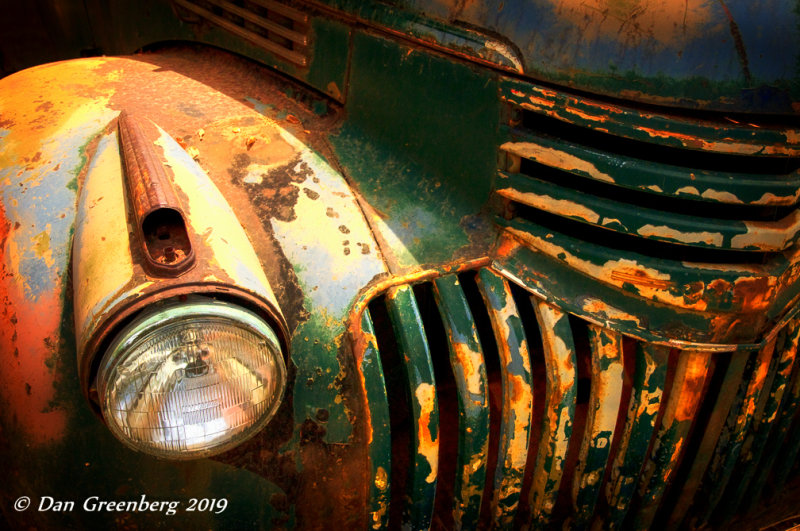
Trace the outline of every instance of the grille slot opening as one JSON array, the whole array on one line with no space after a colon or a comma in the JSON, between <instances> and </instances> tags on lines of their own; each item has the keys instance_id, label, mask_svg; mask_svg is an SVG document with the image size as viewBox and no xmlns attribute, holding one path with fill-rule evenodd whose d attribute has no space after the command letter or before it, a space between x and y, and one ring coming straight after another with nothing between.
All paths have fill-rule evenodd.
<instances>
[{"instance_id":1,"label":"grille slot opening","mask_svg":"<svg viewBox=\"0 0 800 531\"><path fill-rule=\"evenodd\" d=\"M679 261L719 264L765 264L771 256L778 254L756 251L741 251L725 249L706 249L659 241L621 233L559 216L516 202L511 202L515 217L535 224L555 232L617 250L624 253L630 252L672 262Z\"/></svg>"},{"instance_id":2,"label":"grille slot opening","mask_svg":"<svg viewBox=\"0 0 800 531\"><path fill-rule=\"evenodd\" d=\"M413 289L424 327L432 359L436 386L436 392L439 405L439 445L438 476L434 506L434 514L431 527L437 529L454 529L453 511L454 489L457 468L458 446L458 427L459 421L458 400L454 376L450 365L448 339L435 300L431 283L415 284Z\"/></svg>"},{"instance_id":3,"label":"grille slot opening","mask_svg":"<svg viewBox=\"0 0 800 531\"><path fill-rule=\"evenodd\" d=\"M788 215L796 208L792 206L758 206L738 205L666 196L636 190L584 177L522 157L520 164L520 173L551 183L555 186L570 188L592 196L605 198L616 203L627 204L678 214L717 219L764 221L775 221Z\"/></svg>"},{"instance_id":4,"label":"grille slot opening","mask_svg":"<svg viewBox=\"0 0 800 531\"><path fill-rule=\"evenodd\" d=\"M612 154L627 156L634 154L639 158L664 164L679 165L694 169L746 173L783 175L797 171L800 167L800 158L793 157L771 157L744 155L732 155L670 147L621 137L565 122L559 119L543 115L532 111L522 110L522 126L534 131L546 133L577 144L602 150Z\"/></svg>"},{"instance_id":5,"label":"grille slot opening","mask_svg":"<svg viewBox=\"0 0 800 531\"><path fill-rule=\"evenodd\" d=\"M412 463L413 444L412 435L409 429L413 422L410 406L411 402L408 383L405 377L404 363L399 356L397 344L385 302L385 296L380 296L369 303L368 308L372 319L381 362L383 368L386 388L389 399L390 425L392 450L390 494L391 498L389 522L391 528L396 529L400 527L409 479L409 470Z\"/></svg>"},{"instance_id":6,"label":"grille slot opening","mask_svg":"<svg viewBox=\"0 0 800 531\"><path fill-rule=\"evenodd\" d=\"M530 494L532 487L534 470L539 447L544 419L544 407L546 395L546 373L542 340L532 303L530 294L519 286L513 283L509 283L511 291L526 337L531 363L533 395L533 407L531 425L531 432L527 458L521 492L519 507L515 521L515 530L527 527L530 522Z\"/></svg>"}]
</instances>

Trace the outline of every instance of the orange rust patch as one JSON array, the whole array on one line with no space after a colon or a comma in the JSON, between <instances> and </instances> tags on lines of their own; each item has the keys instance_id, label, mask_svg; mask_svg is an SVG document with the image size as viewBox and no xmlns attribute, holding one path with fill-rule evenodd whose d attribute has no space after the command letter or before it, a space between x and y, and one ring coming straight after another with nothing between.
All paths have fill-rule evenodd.
<instances>
[{"instance_id":1,"label":"orange rust patch","mask_svg":"<svg viewBox=\"0 0 800 531\"><path fill-rule=\"evenodd\" d=\"M618 269L611 272L611 279L620 282L627 282L635 285L665 290L670 288L674 285L670 281L653 278L644 271L633 268L627 268L623 269Z\"/></svg>"}]
</instances>

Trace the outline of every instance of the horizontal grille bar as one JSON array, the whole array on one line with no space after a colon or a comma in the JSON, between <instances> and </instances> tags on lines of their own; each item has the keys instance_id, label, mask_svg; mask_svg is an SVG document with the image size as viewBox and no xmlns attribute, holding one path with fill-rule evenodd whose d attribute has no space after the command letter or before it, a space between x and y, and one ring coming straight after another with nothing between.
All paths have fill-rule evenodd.
<instances>
[{"instance_id":1,"label":"horizontal grille bar","mask_svg":"<svg viewBox=\"0 0 800 531\"><path fill-rule=\"evenodd\" d=\"M370 302L354 343L367 391L371 433L386 429L384 406L390 409L392 445L372 439L370 457L377 487L372 486L372 525L471 527L545 526L568 520L572 526L635 527L721 524L737 516L728 510L727 498L755 501L732 506L745 511L789 475L779 456L796 460L800 441L791 436L800 429L796 407L800 400L800 364L795 363L800 326L796 318L760 350L729 353L671 349L637 340L570 315L488 268L390 289ZM378 374L377 361L381 364L388 392L379 393L367 379ZM399 451L407 442L409 451L405 459ZM391 473L378 470L390 466Z\"/></svg>"},{"instance_id":2,"label":"horizontal grille bar","mask_svg":"<svg viewBox=\"0 0 800 531\"><path fill-rule=\"evenodd\" d=\"M794 205L800 198L800 174L785 169L783 174L745 173L738 171L719 171L698 169L695 165L689 165L679 153L673 153L670 162L662 162L642 157L641 150L619 150L612 153L604 149L557 137L550 131L541 132L531 129L507 128L504 133L513 140L499 147L502 151L517 158L506 163L506 168L519 167L519 159L523 158L582 177L663 197L675 197L736 205ZM764 164L758 164L762 172Z\"/></svg>"},{"instance_id":3,"label":"horizontal grille bar","mask_svg":"<svg viewBox=\"0 0 800 531\"><path fill-rule=\"evenodd\" d=\"M242 7L225 0L172 0L178 5L190 12L250 42L256 46L278 57L300 66L306 66L308 62L304 47L307 43L306 28L301 31L293 29L294 24L305 24L308 16L293 8L271 1L252 2L272 13L276 13L289 21L282 24L260 15L251 9ZM300 51L296 50L293 46L300 46Z\"/></svg>"},{"instance_id":4,"label":"horizontal grille bar","mask_svg":"<svg viewBox=\"0 0 800 531\"><path fill-rule=\"evenodd\" d=\"M546 88L522 81L507 78L501 82L500 97L504 101L533 113L551 117L564 122L630 139L685 149L737 155L749 155L761 157L800 157L800 127L795 123L774 124L766 123L752 125L747 118L732 118L721 114L712 119L695 115L683 116L676 111L663 108L656 110L637 108L588 98Z\"/></svg>"}]
</instances>

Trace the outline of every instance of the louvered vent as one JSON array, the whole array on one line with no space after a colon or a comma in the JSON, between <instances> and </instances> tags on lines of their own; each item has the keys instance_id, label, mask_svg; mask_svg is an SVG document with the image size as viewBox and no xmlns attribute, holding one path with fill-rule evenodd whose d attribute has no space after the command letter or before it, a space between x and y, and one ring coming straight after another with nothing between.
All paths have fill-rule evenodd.
<instances>
[{"instance_id":1,"label":"louvered vent","mask_svg":"<svg viewBox=\"0 0 800 531\"><path fill-rule=\"evenodd\" d=\"M308 24L308 14L274 0L174 0L175 4L194 15L226 30L273 54L278 57L300 66L307 66Z\"/></svg>"},{"instance_id":2,"label":"louvered vent","mask_svg":"<svg viewBox=\"0 0 800 531\"><path fill-rule=\"evenodd\" d=\"M800 439L800 362L796 362L800 323L795 319L755 351L716 353L699 350L679 350L637 340L567 314L487 268L417 284L393 287L370 303L363 316L355 348L368 400L373 526L426 528L540 526L568 521L577 529L600 523L605 527L666 528L720 524L751 509L782 486L796 468Z\"/></svg>"},{"instance_id":3,"label":"louvered vent","mask_svg":"<svg viewBox=\"0 0 800 531\"><path fill-rule=\"evenodd\" d=\"M793 245L800 235L800 213L796 207L800 194L800 126L795 123L753 123L720 115L685 116L661 110L635 109L552 91L521 82L506 81L500 92L509 109L508 125L503 127L507 140L502 145L496 192L510 207L500 224L525 232L533 224L568 236L662 258L714 262L758 262Z\"/></svg>"}]
</instances>

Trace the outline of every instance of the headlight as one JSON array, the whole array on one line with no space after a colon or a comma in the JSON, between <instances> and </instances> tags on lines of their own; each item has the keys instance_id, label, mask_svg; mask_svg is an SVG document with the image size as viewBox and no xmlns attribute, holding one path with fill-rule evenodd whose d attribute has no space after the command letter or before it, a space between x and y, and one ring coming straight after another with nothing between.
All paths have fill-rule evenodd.
<instances>
[{"instance_id":1,"label":"headlight","mask_svg":"<svg viewBox=\"0 0 800 531\"><path fill-rule=\"evenodd\" d=\"M113 434L131 448L160 457L174 459L192 459L222 452L244 441L262 428L277 411L286 383L286 372L279 341L270 326L254 313L234 305L200 297L185 302L166 304L146 312L133 321L116 336L100 363L97 382L102 413Z\"/></svg>"}]
</instances>

